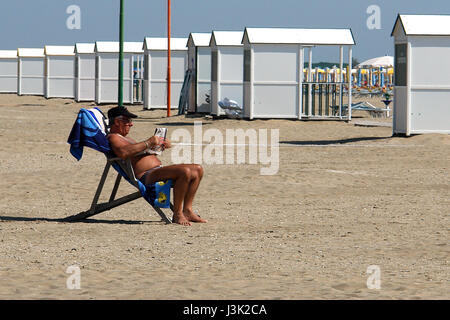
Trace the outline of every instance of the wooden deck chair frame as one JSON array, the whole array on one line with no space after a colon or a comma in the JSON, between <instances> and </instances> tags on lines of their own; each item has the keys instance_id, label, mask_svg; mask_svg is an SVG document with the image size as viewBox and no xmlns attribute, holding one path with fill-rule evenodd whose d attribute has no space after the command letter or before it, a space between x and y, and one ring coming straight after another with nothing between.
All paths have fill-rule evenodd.
<instances>
[{"instance_id":1,"label":"wooden deck chair frame","mask_svg":"<svg viewBox=\"0 0 450 320\"><path fill-rule=\"evenodd\" d=\"M138 189L138 184L129 158L125 161L117 157L107 157L107 161L93 200L90 209L72 216L67 217L62 221L71 222L80 221L124 204L135 200L142 197L142 195L140 191L135 192L117 199L116 196L120 183L122 179L122 175L118 172L110 197L108 202L98 203L99 198L103 189L109 170L113 163L117 163L130 179L131 183ZM172 219L168 218L161 208L154 206L150 204L166 224L172 223ZM173 213L173 204L170 202L170 208Z\"/></svg>"}]
</instances>

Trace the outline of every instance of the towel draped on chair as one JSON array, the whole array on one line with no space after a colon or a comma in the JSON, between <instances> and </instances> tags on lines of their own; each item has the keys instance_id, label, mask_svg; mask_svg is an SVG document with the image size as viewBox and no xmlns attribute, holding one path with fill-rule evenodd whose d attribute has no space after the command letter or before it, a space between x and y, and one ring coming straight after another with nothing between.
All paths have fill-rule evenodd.
<instances>
[{"instance_id":1,"label":"towel draped on chair","mask_svg":"<svg viewBox=\"0 0 450 320\"><path fill-rule=\"evenodd\" d=\"M88 147L101 152L108 158L115 157L108 140L106 136L107 128L106 118L100 109L96 108L88 109L81 108L69 136L68 141L70 145L70 153L79 161L82 157L84 147ZM172 180L168 180L163 182L158 182L147 185L136 179L135 181L142 196L153 206L161 208L170 208L170 189L172 185ZM112 165L116 171L130 183L134 185L130 178L117 162L113 162Z\"/></svg>"}]
</instances>

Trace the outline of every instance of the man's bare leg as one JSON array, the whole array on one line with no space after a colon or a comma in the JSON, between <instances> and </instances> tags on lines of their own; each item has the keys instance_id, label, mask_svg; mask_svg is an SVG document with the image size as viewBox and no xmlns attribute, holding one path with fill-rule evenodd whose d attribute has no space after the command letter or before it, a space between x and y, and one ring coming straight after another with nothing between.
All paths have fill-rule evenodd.
<instances>
[{"instance_id":1,"label":"man's bare leg","mask_svg":"<svg viewBox=\"0 0 450 320\"><path fill-rule=\"evenodd\" d=\"M203 168L199 165L193 164L191 165L187 165L191 171L191 180L187 189L184 200L183 205L183 213L188 220L192 222L205 223L208 221L203 219L194 213L192 206L195 195L198 188L201 180L203 176Z\"/></svg>"},{"instance_id":2,"label":"man's bare leg","mask_svg":"<svg viewBox=\"0 0 450 320\"><path fill-rule=\"evenodd\" d=\"M183 213L183 202L186 196L187 191L191 180L191 172L190 168L182 165L172 165L155 170L148 175L146 179L146 184L154 183L155 182L164 180L171 179L175 181L174 186L174 195L173 222L186 226L192 225Z\"/></svg>"},{"instance_id":3,"label":"man's bare leg","mask_svg":"<svg viewBox=\"0 0 450 320\"><path fill-rule=\"evenodd\" d=\"M185 215L182 209L182 205L189 186L190 181L189 177L185 175L180 175L175 181L173 190L174 198L174 205L173 222L186 226L190 226L191 224Z\"/></svg>"}]
</instances>

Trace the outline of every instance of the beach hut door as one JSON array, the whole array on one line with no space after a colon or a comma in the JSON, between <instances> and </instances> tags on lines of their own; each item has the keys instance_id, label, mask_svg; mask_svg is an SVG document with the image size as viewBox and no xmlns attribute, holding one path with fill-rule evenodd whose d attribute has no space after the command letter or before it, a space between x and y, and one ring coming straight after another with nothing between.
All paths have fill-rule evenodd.
<instances>
[{"instance_id":1,"label":"beach hut door","mask_svg":"<svg viewBox=\"0 0 450 320\"><path fill-rule=\"evenodd\" d=\"M398 86L405 87L408 85L407 80L407 45L406 43L404 44L396 44L395 47L395 85Z\"/></svg>"}]
</instances>

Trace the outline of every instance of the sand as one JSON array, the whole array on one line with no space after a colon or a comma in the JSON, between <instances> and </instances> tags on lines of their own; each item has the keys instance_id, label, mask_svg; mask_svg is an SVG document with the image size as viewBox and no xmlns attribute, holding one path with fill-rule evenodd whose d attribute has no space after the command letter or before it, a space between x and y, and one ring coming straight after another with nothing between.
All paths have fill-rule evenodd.
<instances>
[{"instance_id":1,"label":"sand","mask_svg":"<svg viewBox=\"0 0 450 320\"><path fill-rule=\"evenodd\" d=\"M141 118L135 121L131 136L138 140L148 137L156 126L166 126L171 131L183 128L193 133L194 121L202 121L203 129L216 128L225 133L225 129L279 129L279 169L277 175L260 175L261 164L204 164L205 174L194 204L195 210L210 222L189 227L165 225L142 198L79 223L63 223L60 219L88 209L105 164L105 156L91 149L85 149L82 160L78 162L69 152L67 138L80 107L91 107L93 103L75 103L69 99L50 99L0 94L0 250L0 299L449 299L450 136L437 134L392 138L391 118L371 118L364 112L355 113L352 122L271 120L244 121L227 119L221 120L179 116L165 118L165 111L144 111L141 106L129 106ZM380 273L380 289L368 289L368 267L376 265ZM67 282L73 274L67 272L70 265L80 268L80 289L69 289ZM111 172L102 200L106 199L116 176ZM388 126L356 126L357 121L382 122ZM135 191L131 185L121 184L119 196ZM170 163L171 155L167 150L161 157L165 164ZM100 106L105 112L111 106Z\"/></svg>"}]
</instances>

